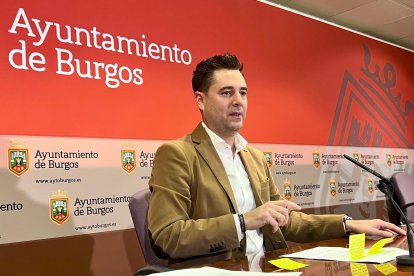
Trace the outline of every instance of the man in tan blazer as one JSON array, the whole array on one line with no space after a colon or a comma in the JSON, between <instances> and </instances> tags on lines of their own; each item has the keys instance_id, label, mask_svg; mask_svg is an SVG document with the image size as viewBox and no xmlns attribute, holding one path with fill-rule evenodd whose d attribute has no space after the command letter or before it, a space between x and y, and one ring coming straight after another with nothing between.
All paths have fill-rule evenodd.
<instances>
[{"instance_id":1,"label":"man in tan blazer","mask_svg":"<svg viewBox=\"0 0 414 276\"><path fill-rule=\"evenodd\" d=\"M172 262L189 260L201 263L243 256L251 257L269 250L287 247L285 239L296 242L309 242L345 236L346 232L363 233L388 237L392 235L389 230L399 234L406 234L403 230L392 224L379 220L345 220L343 215L309 215L299 212L300 206L282 198L274 182L262 152L247 145L247 141L238 133L243 125L247 109L247 87L242 71L242 66L236 57L228 54L207 59L198 64L193 74L193 87L196 103L202 115L202 121L192 133L180 139L165 143L157 150L149 185L152 192L149 206L148 225L156 254Z\"/></svg>"}]
</instances>

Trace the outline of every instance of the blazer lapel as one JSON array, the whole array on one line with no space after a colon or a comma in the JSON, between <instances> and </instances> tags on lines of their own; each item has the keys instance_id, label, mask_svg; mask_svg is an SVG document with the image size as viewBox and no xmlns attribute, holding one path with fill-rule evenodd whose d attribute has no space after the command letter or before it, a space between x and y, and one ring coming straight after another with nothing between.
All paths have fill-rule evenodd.
<instances>
[{"instance_id":1,"label":"blazer lapel","mask_svg":"<svg viewBox=\"0 0 414 276\"><path fill-rule=\"evenodd\" d=\"M223 165L212 143L210 138L207 133L203 127L200 123L192 133L192 140L195 144L195 148L205 161L221 186L222 186L227 195L232 206L234 212L238 214L237 204L233 192L232 188Z\"/></svg>"},{"instance_id":2,"label":"blazer lapel","mask_svg":"<svg viewBox=\"0 0 414 276\"><path fill-rule=\"evenodd\" d=\"M240 151L240 155L246 171L248 175L255 200L256 204L256 206L259 206L263 204L262 197L260 196L261 194L261 185L260 180L258 176L257 169L252 157L247 147Z\"/></svg>"}]
</instances>

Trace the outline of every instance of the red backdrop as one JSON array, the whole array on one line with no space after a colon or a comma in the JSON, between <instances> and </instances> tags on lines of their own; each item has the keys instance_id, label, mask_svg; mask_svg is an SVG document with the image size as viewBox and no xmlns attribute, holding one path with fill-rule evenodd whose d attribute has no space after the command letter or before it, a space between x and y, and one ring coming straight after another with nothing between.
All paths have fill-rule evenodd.
<instances>
[{"instance_id":1,"label":"red backdrop","mask_svg":"<svg viewBox=\"0 0 414 276\"><path fill-rule=\"evenodd\" d=\"M207 1L180 0L176 1L105 1L72 1L68 2L32 1L13 1L7 0L1 12L0 31L0 70L1 134L22 135L151 139L173 139L191 131L200 118L191 90L191 74L197 62L210 55L227 52L236 53L245 65L245 74L249 88L249 109L246 125L242 133L252 143L319 144L404 147L414 148L414 117L412 108L414 101L414 54L408 51L298 15L251 0ZM79 45L63 43L56 38L55 25L51 26L43 44L39 46L32 45L40 38L28 36L27 28L16 27L17 34L9 32L18 13L19 8L23 8L33 32L38 35L36 23L44 30L46 21L56 23L63 29L65 25L90 30L94 27L101 33L142 40L142 35L146 35L145 42L178 47L191 53L192 64L164 61ZM122 84L117 88L107 88L104 80L82 78L75 74L68 76L57 73L57 52L56 48L68 50L77 59L142 69L143 85ZM45 72L14 69L9 60L9 52L22 46L18 40L25 41L27 53L38 52L45 56ZM374 72L377 65L379 80L384 81L395 77L395 84L388 90L382 89L375 80L362 72L368 54L370 56L369 69ZM346 107L351 93L362 101L352 103L348 113ZM349 82L350 75L361 87ZM373 133L366 137L369 126ZM355 138L348 139L353 132ZM364 85L364 79L370 86Z\"/></svg>"}]
</instances>

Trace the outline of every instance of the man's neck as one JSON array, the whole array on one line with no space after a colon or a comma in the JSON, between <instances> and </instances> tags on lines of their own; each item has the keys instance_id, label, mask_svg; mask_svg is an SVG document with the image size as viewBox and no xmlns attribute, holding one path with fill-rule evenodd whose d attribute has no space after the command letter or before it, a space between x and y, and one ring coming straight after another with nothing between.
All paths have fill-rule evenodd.
<instances>
[{"instance_id":1,"label":"man's neck","mask_svg":"<svg viewBox=\"0 0 414 276\"><path fill-rule=\"evenodd\" d=\"M235 135L228 137L223 137L217 134L220 137L231 147L232 155L234 159L236 151L236 146L235 142L236 138L235 139L236 135Z\"/></svg>"},{"instance_id":2,"label":"man's neck","mask_svg":"<svg viewBox=\"0 0 414 276\"><path fill-rule=\"evenodd\" d=\"M234 148L235 150L235 136L227 137L222 137L220 136L226 143L232 147L232 149Z\"/></svg>"},{"instance_id":3,"label":"man's neck","mask_svg":"<svg viewBox=\"0 0 414 276\"><path fill-rule=\"evenodd\" d=\"M231 147L233 154L233 156L236 150L236 146L235 142L236 140L237 132L233 133L235 134L225 136L220 134L220 133L215 130L210 128L204 121L203 123L205 127L206 127L212 132L219 137L227 144Z\"/></svg>"}]
</instances>

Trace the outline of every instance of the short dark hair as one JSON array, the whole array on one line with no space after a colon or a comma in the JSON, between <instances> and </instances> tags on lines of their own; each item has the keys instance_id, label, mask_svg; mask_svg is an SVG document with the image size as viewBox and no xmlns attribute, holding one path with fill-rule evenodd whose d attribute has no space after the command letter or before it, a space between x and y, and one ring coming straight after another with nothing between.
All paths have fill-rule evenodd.
<instances>
[{"instance_id":1,"label":"short dark hair","mask_svg":"<svg viewBox=\"0 0 414 276\"><path fill-rule=\"evenodd\" d=\"M229 53L222 55L217 55L204 60L199 63L193 73L192 82L192 87L194 92L198 91L206 93L210 87L212 82L214 70L215 71L222 69L237 70L243 74L243 66L240 62L236 56Z\"/></svg>"}]
</instances>

